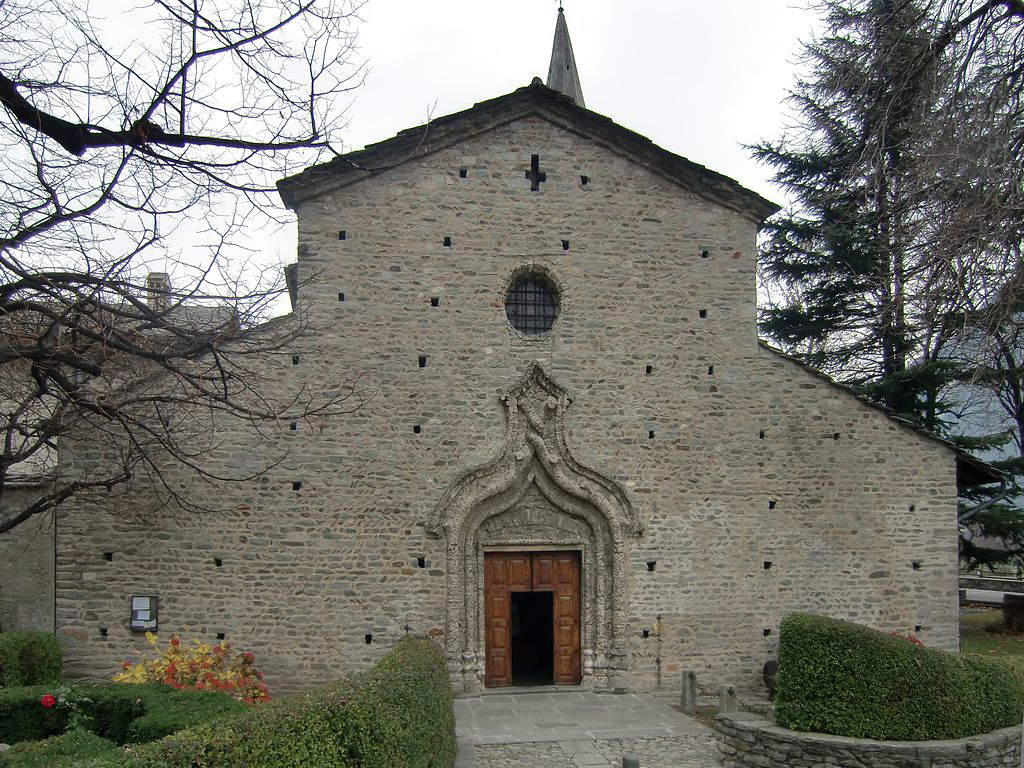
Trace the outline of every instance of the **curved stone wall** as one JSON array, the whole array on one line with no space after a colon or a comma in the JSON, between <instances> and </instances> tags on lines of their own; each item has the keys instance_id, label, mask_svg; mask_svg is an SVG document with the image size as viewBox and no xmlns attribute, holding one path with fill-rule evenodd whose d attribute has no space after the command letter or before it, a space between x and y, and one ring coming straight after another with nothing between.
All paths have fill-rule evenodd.
<instances>
[{"instance_id":1,"label":"curved stone wall","mask_svg":"<svg viewBox=\"0 0 1024 768\"><path fill-rule=\"evenodd\" d=\"M738 712L717 716L715 725L716 738L720 761L728 768L816 768L825 764L831 768L993 768L1020 765L1021 727L1015 726L964 739L916 742L863 740L824 734L791 731L780 727L760 715Z\"/></svg>"}]
</instances>

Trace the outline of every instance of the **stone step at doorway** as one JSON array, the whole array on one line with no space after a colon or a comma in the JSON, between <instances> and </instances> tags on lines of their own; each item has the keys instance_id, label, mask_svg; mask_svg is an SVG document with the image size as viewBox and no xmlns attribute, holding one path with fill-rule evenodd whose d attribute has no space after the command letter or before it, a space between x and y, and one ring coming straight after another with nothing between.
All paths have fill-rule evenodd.
<instances>
[{"instance_id":1,"label":"stone step at doorway","mask_svg":"<svg viewBox=\"0 0 1024 768\"><path fill-rule=\"evenodd\" d=\"M666 699L649 694L610 694L576 690L536 691L505 692L455 700L455 708L459 753L456 768L514 768L543 765L547 768L619 768L623 754L632 753L639 757L642 768L711 768L716 765L714 739L708 728L673 708Z\"/></svg>"}]
</instances>

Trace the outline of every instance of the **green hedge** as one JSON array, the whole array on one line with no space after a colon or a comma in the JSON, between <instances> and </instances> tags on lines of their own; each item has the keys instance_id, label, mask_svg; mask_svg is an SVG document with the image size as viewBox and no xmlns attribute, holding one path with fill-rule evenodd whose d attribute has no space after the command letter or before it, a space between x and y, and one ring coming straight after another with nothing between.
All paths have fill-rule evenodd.
<instances>
[{"instance_id":1,"label":"green hedge","mask_svg":"<svg viewBox=\"0 0 1024 768\"><path fill-rule=\"evenodd\" d=\"M116 744L87 730L77 729L39 741L35 741L17 745L0 755L0 768L53 768L57 766L70 765L78 761L105 756L118 749Z\"/></svg>"},{"instance_id":2,"label":"green hedge","mask_svg":"<svg viewBox=\"0 0 1024 768\"><path fill-rule=\"evenodd\" d=\"M118 744L152 741L221 715L244 710L245 706L221 692L179 691L161 684L134 685L111 683L77 685L76 690L90 701L82 707L91 719L90 730ZM64 732L67 726L66 711L42 708L40 701L43 694L54 691L52 686L33 686L0 690L0 735L8 743L42 739Z\"/></svg>"},{"instance_id":3,"label":"green hedge","mask_svg":"<svg viewBox=\"0 0 1024 768\"><path fill-rule=\"evenodd\" d=\"M43 708L40 703L41 696L52 689L51 685L30 687L8 688L0 689L0 732L3 742L10 744L32 740L43 739L53 735L63 733L66 727L66 719L58 713Z\"/></svg>"},{"instance_id":4,"label":"green hedge","mask_svg":"<svg viewBox=\"0 0 1024 768\"><path fill-rule=\"evenodd\" d=\"M208 768L239 768L264 765L282 768L315 765L343 766L349 768L450 768L454 761L456 747L450 682L441 653L430 640L409 637L402 640L368 673L330 687L279 699L234 715L188 729L168 737L88 764L93 768L128 765L134 768L187 768L195 764Z\"/></svg>"},{"instance_id":5,"label":"green hedge","mask_svg":"<svg viewBox=\"0 0 1024 768\"><path fill-rule=\"evenodd\" d=\"M58 683L62 669L62 652L54 634L35 630L20 630L0 633L0 687L7 687Z\"/></svg>"},{"instance_id":6,"label":"green hedge","mask_svg":"<svg viewBox=\"0 0 1024 768\"><path fill-rule=\"evenodd\" d=\"M129 722L123 735L114 733L113 739L119 743L138 743L154 741L192 726L207 722L221 715L246 711L248 707L224 693L201 691L179 691L162 684L120 685L114 687L121 689L130 689L130 694L143 705L144 712Z\"/></svg>"},{"instance_id":7,"label":"green hedge","mask_svg":"<svg viewBox=\"0 0 1024 768\"><path fill-rule=\"evenodd\" d=\"M878 631L844 621L805 614L794 614L782 621L779 645L779 667L775 697L775 720L779 725L790 729L880 740L913 740L946 739L976 735L1021 723L1024 700L1024 686L1006 666L987 658L928 649Z\"/></svg>"}]
</instances>

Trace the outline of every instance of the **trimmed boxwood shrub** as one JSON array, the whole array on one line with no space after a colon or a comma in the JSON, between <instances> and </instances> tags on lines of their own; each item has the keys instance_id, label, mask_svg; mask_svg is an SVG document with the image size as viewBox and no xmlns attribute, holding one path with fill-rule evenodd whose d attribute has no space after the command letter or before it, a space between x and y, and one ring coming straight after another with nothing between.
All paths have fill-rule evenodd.
<instances>
[{"instance_id":1,"label":"trimmed boxwood shrub","mask_svg":"<svg viewBox=\"0 0 1024 768\"><path fill-rule=\"evenodd\" d=\"M109 686L108 690L124 696L124 688L135 701L136 713L140 705L143 711L128 722L123 734L115 732L108 736L119 743L137 743L153 741L195 725L207 722L221 715L246 711L248 707L225 693L188 690L180 691L165 685L157 684L133 685L122 684Z\"/></svg>"},{"instance_id":2,"label":"trimmed boxwood shrub","mask_svg":"<svg viewBox=\"0 0 1024 768\"><path fill-rule=\"evenodd\" d=\"M197 764L207 768L244 768L269 764L281 768L315 765L331 765L355 768L449 768L454 762L456 747L450 682L441 652L427 638L404 638L367 673L328 687L284 698L180 732L166 738L96 761L89 766L131 766L135 768L186 768Z\"/></svg>"},{"instance_id":3,"label":"trimmed boxwood shrub","mask_svg":"<svg viewBox=\"0 0 1024 768\"><path fill-rule=\"evenodd\" d=\"M103 683L77 685L76 690L90 702L82 707L91 718L90 731L119 744L152 741L220 715L244 710L245 706L226 694L217 692L181 691L159 684L132 685L128 684ZM7 743L41 739L64 732L67 726L66 711L42 708L40 701L42 695L54 689L48 686L32 686L0 690L0 734Z\"/></svg>"},{"instance_id":4,"label":"trimmed boxwood shrub","mask_svg":"<svg viewBox=\"0 0 1024 768\"><path fill-rule=\"evenodd\" d=\"M62 669L62 652L55 636L51 633L34 630L18 630L0 633L0 687L7 687L58 683Z\"/></svg>"},{"instance_id":5,"label":"trimmed boxwood shrub","mask_svg":"<svg viewBox=\"0 0 1024 768\"><path fill-rule=\"evenodd\" d=\"M40 704L40 697L49 690L47 686L0 688L0 741L10 744L25 741L42 739L65 732L67 719L62 715L43 708Z\"/></svg>"},{"instance_id":6,"label":"trimmed boxwood shrub","mask_svg":"<svg viewBox=\"0 0 1024 768\"><path fill-rule=\"evenodd\" d=\"M24 743L16 746L0 755L0 768L53 768L57 766L70 765L74 762L113 753L118 748L116 744L82 728L42 740Z\"/></svg>"},{"instance_id":7,"label":"trimmed boxwood shrub","mask_svg":"<svg viewBox=\"0 0 1024 768\"><path fill-rule=\"evenodd\" d=\"M779 667L775 697L775 718L778 725L791 729L879 740L914 740L949 739L982 734L1003 727L1020 725L1024 703L1024 686L1007 667L991 659L929 649L896 637L845 621L804 614L792 614L781 623L779 646Z\"/></svg>"}]
</instances>

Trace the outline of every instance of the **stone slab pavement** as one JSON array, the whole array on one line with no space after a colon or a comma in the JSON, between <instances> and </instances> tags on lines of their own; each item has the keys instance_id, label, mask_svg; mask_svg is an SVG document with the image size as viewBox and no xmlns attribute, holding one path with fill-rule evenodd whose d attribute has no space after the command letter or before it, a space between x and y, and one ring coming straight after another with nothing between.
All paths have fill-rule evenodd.
<instances>
[{"instance_id":1,"label":"stone slab pavement","mask_svg":"<svg viewBox=\"0 0 1024 768\"><path fill-rule=\"evenodd\" d=\"M640 760L641 768L717 768L714 741L710 729L672 708L667 700L650 694L609 694L586 691L560 691L556 692L493 694L455 700L454 704L459 751L456 768L532 768L543 765L547 768L620 768L623 754L635 754Z\"/></svg>"}]
</instances>

